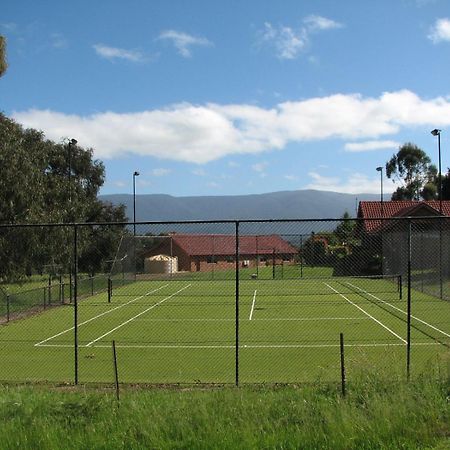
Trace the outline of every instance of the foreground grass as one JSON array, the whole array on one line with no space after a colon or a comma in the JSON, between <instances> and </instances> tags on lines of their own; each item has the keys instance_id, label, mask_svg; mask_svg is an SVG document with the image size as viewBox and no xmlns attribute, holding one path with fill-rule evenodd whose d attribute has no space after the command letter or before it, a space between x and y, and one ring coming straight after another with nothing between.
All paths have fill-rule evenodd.
<instances>
[{"instance_id":1,"label":"foreground grass","mask_svg":"<svg viewBox=\"0 0 450 450\"><path fill-rule=\"evenodd\" d=\"M61 389L38 387L0 387L0 424L1 448L8 449L114 449L129 448L250 449L255 448L304 449L439 449L450 448L450 407L448 399L450 385L448 381L432 382L422 380L408 384L402 382L390 383L377 377L367 377L350 385L347 397L343 400L336 386L268 386L233 388L184 389L164 388L122 390L119 408L112 391L77 388Z\"/></svg>"}]
</instances>

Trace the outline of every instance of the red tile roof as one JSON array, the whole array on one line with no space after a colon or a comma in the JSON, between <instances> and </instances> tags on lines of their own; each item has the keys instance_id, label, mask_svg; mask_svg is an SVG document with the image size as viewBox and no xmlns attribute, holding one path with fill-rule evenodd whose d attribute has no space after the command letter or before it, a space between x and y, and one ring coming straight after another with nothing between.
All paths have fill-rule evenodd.
<instances>
[{"instance_id":1,"label":"red tile roof","mask_svg":"<svg viewBox=\"0 0 450 450\"><path fill-rule=\"evenodd\" d=\"M426 201L415 201L410 200L406 201L383 201L383 209L381 201L362 201L359 203L358 214L358 218L367 219L363 221L363 227L366 232L371 233L376 232L381 226L381 220L367 220L369 219L373 219L397 217L403 217L414 216L418 209L425 209L429 211L427 215L431 216L440 215L440 203L438 200ZM450 216L450 201L445 199L442 203L442 214L445 216Z\"/></svg>"},{"instance_id":2,"label":"red tile roof","mask_svg":"<svg viewBox=\"0 0 450 450\"><path fill-rule=\"evenodd\" d=\"M173 243L179 246L185 252L191 256L230 255L234 255L236 251L236 241L234 235L204 234L172 234ZM297 254L298 250L278 235L243 235L239 237L239 252L243 255L272 254Z\"/></svg>"}]
</instances>

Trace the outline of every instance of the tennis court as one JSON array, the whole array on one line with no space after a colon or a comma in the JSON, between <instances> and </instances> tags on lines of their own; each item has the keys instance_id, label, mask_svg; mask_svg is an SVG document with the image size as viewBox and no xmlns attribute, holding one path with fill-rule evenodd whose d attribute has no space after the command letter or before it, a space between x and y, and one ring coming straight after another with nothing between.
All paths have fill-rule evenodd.
<instances>
[{"instance_id":1,"label":"tennis court","mask_svg":"<svg viewBox=\"0 0 450 450\"><path fill-rule=\"evenodd\" d=\"M392 370L405 371L408 336L407 317L407 297L397 276L387 277L336 277L312 279L264 280L257 279L204 281L192 279L140 280L122 285L115 283L109 302L106 292L78 301L76 334L74 323L74 305L64 305L11 323L0 329L1 354L0 380L28 380L73 381L75 353L77 341L76 361L81 382L110 382L113 378L112 341L116 341L119 377L124 382L173 383L234 383L238 372L240 382L296 382L340 379L339 333L344 333L346 354L349 367L388 367ZM424 370L429 361L445 353L450 343L449 302L414 291L412 297L410 339L414 372Z\"/></svg>"}]
</instances>

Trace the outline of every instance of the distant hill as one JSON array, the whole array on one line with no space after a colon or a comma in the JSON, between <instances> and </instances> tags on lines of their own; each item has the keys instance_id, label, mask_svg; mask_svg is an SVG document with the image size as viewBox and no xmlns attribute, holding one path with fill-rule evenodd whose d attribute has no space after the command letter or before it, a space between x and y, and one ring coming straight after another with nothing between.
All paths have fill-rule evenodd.
<instances>
[{"instance_id":1,"label":"distant hill","mask_svg":"<svg viewBox=\"0 0 450 450\"><path fill-rule=\"evenodd\" d=\"M364 200L378 200L380 195L370 194L347 194L314 190L298 190L277 192L254 195L177 197L160 194L136 195L136 215L137 221L164 221L197 220L250 219L340 218L347 211L352 217L356 216L357 201ZM133 196L130 194L100 195L101 200L110 202L116 205L123 203L126 207L127 215L132 221L133 213Z\"/></svg>"}]
</instances>

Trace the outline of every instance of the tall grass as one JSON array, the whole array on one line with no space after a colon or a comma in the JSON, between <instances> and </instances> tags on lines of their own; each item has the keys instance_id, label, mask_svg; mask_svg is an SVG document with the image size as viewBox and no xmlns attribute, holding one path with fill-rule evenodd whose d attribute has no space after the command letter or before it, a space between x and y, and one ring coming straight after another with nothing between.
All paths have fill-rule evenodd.
<instances>
[{"instance_id":1,"label":"tall grass","mask_svg":"<svg viewBox=\"0 0 450 450\"><path fill-rule=\"evenodd\" d=\"M379 375L370 374L361 376L349 386L347 398L342 398L337 386L318 383L306 386L248 386L240 388L157 388L145 389L128 387L122 391L120 406L116 402L113 391L86 388L0 387L0 415L1 447L6 449L105 449L140 448L239 449L267 448L288 449L410 449L450 448L450 384L448 380L432 381L422 379L409 383L403 381L391 382Z\"/></svg>"}]
</instances>

